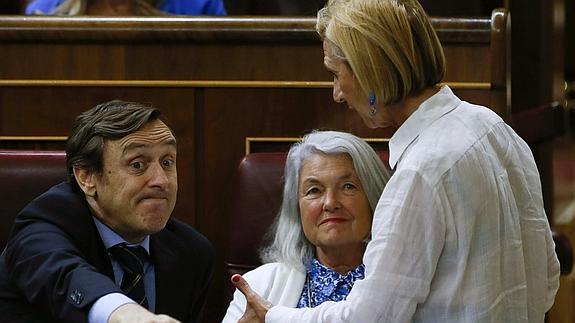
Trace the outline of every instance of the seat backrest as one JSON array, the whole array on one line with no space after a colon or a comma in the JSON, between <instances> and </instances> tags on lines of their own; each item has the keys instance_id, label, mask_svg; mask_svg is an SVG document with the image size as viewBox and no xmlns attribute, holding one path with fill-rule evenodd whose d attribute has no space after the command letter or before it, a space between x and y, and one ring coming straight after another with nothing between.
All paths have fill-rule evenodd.
<instances>
[{"instance_id":1,"label":"seat backrest","mask_svg":"<svg viewBox=\"0 0 575 323\"><path fill-rule=\"evenodd\" d=\"M32 200L52 186L66 179L66 168L65 164L66 158L64 151L8 150L0 150L0 194L1 198L0 207L0 249L4 248L15 217L22 208Z\"/></svg>"},{"instance_id":2,"label":"seat backrest","mask_svg":"<svg viewBox=\"0 0 575 323\"><path fill-rule=\"evenodd\" d=\"M261 265L258 255L258 251L262 245L263 239L278 211L282 201L283 177L286 156L287 152L259 152L250 154L244 157L238 166L235 188L233 192L231 208L232 212L229 231L229 238L225 258L226 273L230 275L237 273L242 274ZM388 151L377 151L385 166L388 165Z\"/></svg>"},{"instance_id":3,"label":"seat backrest","mask_svg":"<svg viewBox=\"0 0 575 323\"><path fill-rule=\"evenodd\" d=\"M228 246L225 263L227 273L231 275L237 273L243 274L261 264L257 253L264 235L273 221L281 203L283 183L283 172L285 164L286 153L269 153L253 153L244 157L238 167L235 187L233 196L231 220L230 224Z\"/></svg>"}]
</instances>

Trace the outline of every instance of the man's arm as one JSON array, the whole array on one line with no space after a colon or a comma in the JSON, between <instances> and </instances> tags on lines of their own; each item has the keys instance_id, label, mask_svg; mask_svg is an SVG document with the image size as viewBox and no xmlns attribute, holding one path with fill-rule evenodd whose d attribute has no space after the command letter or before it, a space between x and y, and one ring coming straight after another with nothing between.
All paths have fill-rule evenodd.
<instances>
[{"instance_id":1,"label":"man's arm","mask_svg":"<svg viewBox=\"0 0 575 323\"><path fill-rule=\"evenodd\" d=\"M88 262L69 236L54 225L47 222L29 220L26 224L19 227L6 247L5 256L7 270L10 278L31 305L61 321L68 322L86 322L88 310L95 300L104 295L115 292L121 293L120 289L116 286L111 278L100 272Z\"/></svg>"},{"instance_id":2,"label":"man's arm","mask_svg":"<svg viewBox=\"0 0 575 323\"><path fill-rule=\"evenodd\" d=\"M121 306L113 312L110 316L108 323L176 323L181 322L166 315L157 315L149 311L143 307L139 305L134 303L130 303Z\"/></svg>"},{"instance_id":3,"label":"man's arm","mask_svg":"<svg viewBox=\"0 0 575 323\"><path fill-rule=\"evenodd\" d=\"M88 314L92 307L97 301L114 294L123 295L122 291L117 287L111 278L101 273L94 267L87 262L65 234L56 227L47 223L38 222L30 224L14 235L6 249L6 261L10 277L24 294L28 302L45 312L49 313L60 322L88 322ZM180 322L166 315L156 315L143 307L132 302L117 307L105 321L111 323Z\"/></svg>"}]
</instances>

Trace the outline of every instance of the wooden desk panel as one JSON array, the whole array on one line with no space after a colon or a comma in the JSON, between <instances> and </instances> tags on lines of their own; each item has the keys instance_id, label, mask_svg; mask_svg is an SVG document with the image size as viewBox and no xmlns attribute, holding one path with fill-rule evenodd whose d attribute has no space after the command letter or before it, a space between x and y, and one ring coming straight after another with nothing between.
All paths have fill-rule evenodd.
<instances>
[{"instance_id":1,"label":"wooden desk panel","mask_svg":"<svg viewBox=\"0 0 575 323\"><path fill-rule=\"evenodd\" d=\"M98 79L211 80L320 80L329 81L331 76L322 69L323 54L320 41L314 29L315 18L138 18L124 19L112 18L0 17L0 52L2 56L0 74L1 79ZM445 47L446 56L450 66L446 81L489 82L490 78L489 62L490 36L491 28L489 19L459 19L435 18L433 22Z\"/></svg>"}]
</instances>

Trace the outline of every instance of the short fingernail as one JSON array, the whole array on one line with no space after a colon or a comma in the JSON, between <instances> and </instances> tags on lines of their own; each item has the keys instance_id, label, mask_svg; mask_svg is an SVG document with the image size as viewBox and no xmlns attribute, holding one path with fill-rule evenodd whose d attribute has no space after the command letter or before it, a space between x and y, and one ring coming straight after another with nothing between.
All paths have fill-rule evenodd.
<instances>
[{"instance_id":1,"label":"short fingernail","mask_svg":"<svg viewBox=\"0 0 575 323\"><path fill-rule=\"evenodd\" d=\"M232 281L237 283L238 282L240 281L240 275L238 274L236 274L232 276Z\"/></svg>"}]
</instances>

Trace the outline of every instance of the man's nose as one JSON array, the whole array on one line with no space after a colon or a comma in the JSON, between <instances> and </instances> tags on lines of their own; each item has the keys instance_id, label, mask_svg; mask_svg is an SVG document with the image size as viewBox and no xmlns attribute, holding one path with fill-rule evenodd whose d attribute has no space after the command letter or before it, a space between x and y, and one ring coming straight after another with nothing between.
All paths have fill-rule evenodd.
<instances>
[{"instance_id":1,"label":"man's nose","mask_svg":"<svg viewBox=\"0 0 575 323\"><path fill-rule=\"evenodd\" d=\"M168 175L165 170L160 163L154 163L152 167L150 167L150 185L164 188L165 187L166 187L170 180Z\"/></svg>"}]
</instances>

